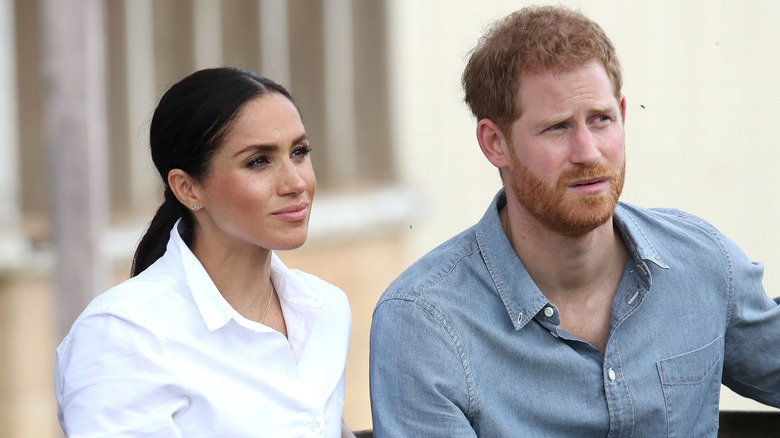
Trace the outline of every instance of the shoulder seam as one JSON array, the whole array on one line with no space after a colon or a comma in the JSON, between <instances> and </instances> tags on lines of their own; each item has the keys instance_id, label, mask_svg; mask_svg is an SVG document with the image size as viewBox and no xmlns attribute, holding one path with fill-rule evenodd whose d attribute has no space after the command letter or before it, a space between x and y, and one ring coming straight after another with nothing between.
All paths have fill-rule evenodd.
<instances>
[{"instance_id":1,"label":"shoulder seam","mask_svg":"<svg viewBox=\"0 0 780 438\"><path fill-rule=\"evenodd\" d=\"M432 303L418 296L414 297L391 297L379 303L377 308L382 304L391 301L406 301L418 307L427 313L440 325L451 340L458 354L463 372L468 398L468 408L466 414L467 418L472 419L478 409L478 395L469 356L463 343L461 337L445 315Z\"/></svg>"}]
</instances>

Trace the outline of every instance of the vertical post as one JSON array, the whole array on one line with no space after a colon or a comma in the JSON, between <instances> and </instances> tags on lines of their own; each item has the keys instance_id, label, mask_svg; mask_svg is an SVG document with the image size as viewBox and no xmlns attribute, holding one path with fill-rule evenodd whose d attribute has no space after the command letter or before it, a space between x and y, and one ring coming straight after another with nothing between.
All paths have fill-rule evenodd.
<instances>
[{"instance_id":1,"label":"vertical post","mask_svg":"<svg viewBox=\"0 0 780 438\"><path fill-rule=\"evenodd\" d=\"M129 173L130 197L133 210L141 208L147 210L157 205L160 197L160 188L159 179L151 163L148 142L148 121L156 103L154 42L153 9L152 0L134 0L124 2L125 34L124 38L127 70L125 86L127 99L126 105L128 118Z\"/></svg>"},{"instance_id":2,"label":"vertical post","mask_svg":"<svg viewBox=\"0 0 780 438\"><path fill-rule=\"evenodd\" d=\"M15 28L13 4L12 0L0 0L0 91L0 146L0 235L4 234L8 227L16 225L20 215L19 206L18 185L19 178L17 104L14 52L15 54L14 37Z\"/></svg>"},{"instance_id":3,"label":"vertical post","mask_svg":"<svg viewBox=\"0 0 780 438\"><path fill-rule=\"evenodd\" d=\"M327 158L328 173L335 185L353 183L357 174L354 79L354 51L352 9L352 0L329 0L324 8L325 88L325 117L327 129L327 146L329 150Z\"/></svg>"},{"instance_id":4,"label":"vertical post","mask_svg":"<svg viewBox=\"0 0 780 438\"><path fill-rule=\"evenodd\" d=\"M259 31L261 63L261 73L286 87L290 87L291 76L288 16L288 3L284 0L262 0L259 5Z\"/></svg>"},{"instance_id":5,"label":"vertical post","mask_svg":"<svg viewBox=\"0 0 780 438\"><path fill-rule=\"evenodd\" d=\"M193 25L196 30L193 35L194 39L195 65L197 69L212 67L219 67L222 63L222 53L221 4L218 0L195 0L193 7Z\"/></svg>"},{"instance_id":6,"label":"vertical post","mask_svg":"<svg viewBox=\"0 0 780 438\"><path fill-rule=\"evenodd\" d=\"M58 326L59 334L64 335L87 303L104 288L105 268L101 248L101 240L107 221L107 148L104 10L102 0L42 0L43 28L43 60L45 84L45 131L51 179L52 212L56 259L54 279L57 292Z\"/></svg>"},{"instance_id":7,"label":"vertical post","mask_svg":"<svg viewBox=\"0 0 780 438\"><path fill-rule=\"evenodd\" d=\"M19 216L18 189L18 135L15 74L14 55L15 51L14 42L15 25L14 16L14 6L12 0L0 0L0 251L4 255L13 250L13 242L8 242L10 238L19 239L18 234L11 231ZM12 367L10 349L3 343L0 353L0 389L0 405L9 407L0 411L0 435L7 436L11 435L15 428L15 417L16 395L10 386L15 376L7 370ZM0 322L5 338L10 339L6 323L6 314L0 309ZM0 306L8 307L8 301L0 290Z\"/></svg>"}]
</instances>

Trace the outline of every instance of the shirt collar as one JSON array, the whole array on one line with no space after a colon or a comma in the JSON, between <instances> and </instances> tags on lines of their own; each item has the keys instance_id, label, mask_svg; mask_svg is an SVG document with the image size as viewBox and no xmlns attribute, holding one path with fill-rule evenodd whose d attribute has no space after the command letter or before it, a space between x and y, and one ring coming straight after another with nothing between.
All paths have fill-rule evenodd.
<instances>
[{"instance_id":1,"label":"shirt collar","mask_svg":"<svg viewBox=\"0 0 780 438\"><path fill-rule=\"evenodd\" d=\"M479 248L497 291L504 304L515 329L518 330L535 317L549 302L533 281L514 251L503 229L498 213L506 204L506 195L503 187L496 195L485 214L476 227L476 237ZM635 260L651 261L663 269L669 268L663 261L648 236L643 233L623 204L619 204L613 216ZM645 270L646 279L649 284L649 271Z\"/></svg>"},{"instance_id":2,"label":"shirt collar","mask_svg":"<svg viewBox=\"0 0 780 438\"><path fill-rule=\"evenodd\" d=\"M624 240L628 246L636 260L649 261L664 269L670 268L663 260L647 233L642 230L639 226L631 211L637 207L623 203L619 203L613 215L613 219L622 233Z\"/></svg>"},{"instance_id":3,"label":"shirt collar","mask_svg":"<svg viewBox=\"0 0 780 438\"><path fill-rule=\"evenodd\" d=\"M176 223L171 231L167 251L179 255L184 273L184 280L189 288L195 303L207 327L211 331L221 328L231 320L236 312L227 302L218 290L205 269L181 237L181 233L184 225L180 218Z\"/></svg>"},{"instance_id":4,"label":"shirt collar","mask_svg":"<svg viewBox=\"0 0 780 438\"><path fill-rule=\"evenodd\" d=\"M231 319L245 327L257 331L266 331L271 329L264 325L241 316L224 298L200 262L183 240L181 234L183 223L179 219L171 231L167 251L173 255L179 255L184 273L184 277L197 307L207 327L211 332L225 326ZM296 277L291 270L286 267L276 254L272 252L271 269L271 279L278 294L282 300L282 304L286 317L289 310L285 307L288 303L292 306L317 310L321 308L323 304L322 297Z\"/></svg>"}]
</instances>

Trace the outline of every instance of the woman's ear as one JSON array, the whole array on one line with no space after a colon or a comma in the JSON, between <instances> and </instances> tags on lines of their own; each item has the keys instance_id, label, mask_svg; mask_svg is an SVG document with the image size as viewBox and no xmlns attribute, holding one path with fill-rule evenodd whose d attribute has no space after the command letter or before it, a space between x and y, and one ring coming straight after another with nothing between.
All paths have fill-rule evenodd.
<instances>
[{"instance_id":1,"label":"woman's ear","mask_svg":"<svg viewBox=\"0 0 780 438\"><path fill-rule=\"evenodd\" d=\"M197 185L191 177L184 171L180 169L172 169L168 174L168 184L176 198L187 208L193 210L197 210L204 206L198 195Z\"/></svg>"},{"instance_id":2,"label":"woman's ear","mask_svg":"<svg viewBox=\"0 0 780 438\"><path fill-rule=\"evenodd\" d=\"M489 119L483 119L478 122L476 130L477 139L483 153L492 164L499 169L501 169L509 166L511 162L506 138L501 130L496 123Z\"/></svg>"}]
</instances>

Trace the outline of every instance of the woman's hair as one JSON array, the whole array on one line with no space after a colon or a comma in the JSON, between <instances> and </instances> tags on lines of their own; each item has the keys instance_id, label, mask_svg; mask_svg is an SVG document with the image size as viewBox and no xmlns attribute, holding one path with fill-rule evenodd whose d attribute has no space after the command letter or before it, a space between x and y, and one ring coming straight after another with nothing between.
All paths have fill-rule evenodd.
<instances>
[{"instance_id":1,"label":"woman's hair","mask_svg":"<svg viewBox=\"0 0 780 438\"><path fill-rule=\"evenodd\" d=\"M621 68L613 45L601 27L578 11L556 6L541 6L524 8L494 23L472 51L462 76L462 83L465 93L465 100L478 120L489 119L496 123L507 136L509 126L521 115L523 108L519 93L521 73L538 73L550 70L557 72L569 71L595 61L604 67L611 82L615 97L619 100L622 86Z\"/></svg>"},{"instance_id":2,"label":"woman's hair","mask_svg":"<svg viewBox=\"0 0 780 438\"><path fill-rule=\"evenodd\" d=\"M179 202L166 181L171 169L181 169L196 181L202 181L210 172L212 158L230 131L232 123L248 101L270 93L280 93L294 103L290 94L283 86L252 72L230 67L200 70L186 77L174 85L163 95L152 117L150 129L150 141L151 157L164 185L164 200L151 221L135 252L131 274L135 276L147 268L164 254L171 229L180 217L184 225L183 237L186 243L191 243L194 224L192 214L188 208Z\"/></svg>"}]
</instances>

